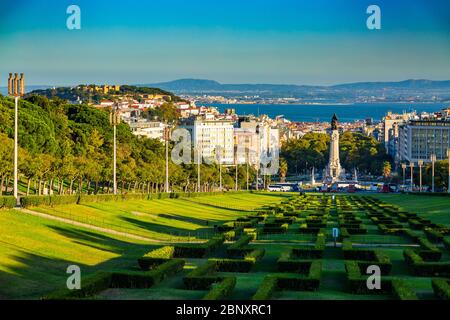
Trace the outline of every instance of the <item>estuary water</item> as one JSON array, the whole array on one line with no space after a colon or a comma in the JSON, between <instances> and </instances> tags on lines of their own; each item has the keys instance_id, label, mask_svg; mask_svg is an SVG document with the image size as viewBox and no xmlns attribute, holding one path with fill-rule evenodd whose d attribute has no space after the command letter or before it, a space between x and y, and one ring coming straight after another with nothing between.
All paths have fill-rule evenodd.
<instances>
[{"instance_id":1,"label":"estuary water","mask_svg":"<svg viewBox=\"0 0 450 320\"><path fill-rule=\"evenodd\" d=\"M293 121L303 121L307 122L324 121L329 121L335 112L341 122L351 122L371 118L376 121L381 119L390 111L397 113L407 112L415 110L419 113L424 112L434 112L442 110L445 107L450 107L450 103L445 104L443 103L365 103L343 104L214 104L207 104L216 107L222 112L228 108L234 108L237 114L243 115L254 114L252 115L265 114L272 118L282 115L287 119Z\"/></svg>"}]
</instances>

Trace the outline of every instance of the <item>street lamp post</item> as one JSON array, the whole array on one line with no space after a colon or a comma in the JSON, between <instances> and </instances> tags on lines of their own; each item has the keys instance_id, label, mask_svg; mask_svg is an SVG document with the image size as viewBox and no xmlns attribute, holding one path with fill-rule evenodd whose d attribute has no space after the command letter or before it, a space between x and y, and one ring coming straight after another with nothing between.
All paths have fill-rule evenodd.
<instances>
[{"instance_id":1,"label":"street lamp post","mask_svg":"<svg viewBox=\"0 0 450 320\"><path fill-rule=\"evenodd\" d=\"M447 192L450 193L450 148L447 149L448 165L448 179Z\"/></svg>"},{"instance_id":2,"label":"street lamp post","mask_svg":"<svg viewBox=\"0 0 450 320\"><path fill-rule=\"evenodd\" d=\"M247 148L246 159L246 190L249 191L249 170L248 163L249 159L248 154L248 150Z\"/></svg>"},{"instance_id":3,"label":"street lamp post","mask_svg":"<svg viewBox=\"0 0 450 320\"><path fill-rule=\"evenodd\" d=\"M410 162L410 166L411 180L411 192L413 192L414 180L413 181L414 177L414 162Z\"/></svg>"},{"instance_id":4,"label":"street lamp post","mask_svg":"<svg viewBox=\"0 0 450 320\"><path fill-rule=\"evenodd\" d=\"M201 189L201 184L200 180L201 174L200 170L201 164L201 157L202 159L201 150L201 143L198 143L197 154L197 192L201 192L200 187Z\"/></svg>"},{"instance_id":5,"label":"street lamp post","mask_svg":"<svg viewBox=\"0 0 450 320\"><path fill-rule=\"evenodd\" d=\"M236 160L236 164L235 177L235 191L239 190L238 189L238 164Z\"/></svg>"},{"instance_id":6,"label":"street lamp post","mask_svg":"<svg viewBox=\"0 0 450 320\"><path fill-rule=\"evenodd\" d=\"M164 129L165 147L165 192L168 193L169 193L169 159L168 161L169 155L169 150L168 146L169 146L170 127L167 122L166 120L165 123Z\"/></svg>"},{"instance_id":7,"label":"street lamp post","mask_svg":"<svg viewBox=\"0 0 450 320\"><path fill-rule=\"evenodd\" d=\"M422 192L422 169L424 161L423 160L419 160L418 162L419 170L419 184L420 188L419 192Z\"/></svg>"},{"instance_id":8,"label":"street lamp post","mask_svg":"<svg viewBox=\"0 0 450 320\"><path fill-rule=\"evenodd\" d=\"M436 158L436 154L432 154L431 156L432 168L432 191L434 194L435 190L435 166Z\"/></svg>"},{"instance_id":9,"label":"street lamp post","mask_svg":"<svg viewBox=\"0 0 450 320\"><path fill-rule=\"evenodd\" d=\"M116 128L118 124L120 124L121 119L120 118L120 113L117 107L115 105L110 113L110 123L113 127L113 194L116 195L117 193L117 128Z\"/></svg>"},{"instance_id":10,"label":"street lamp post","mask_svg":"<svg viewBox=\"0 0 450 320\"><path fill-rule=\"evenodd\" d=\"M406 179L405 174L406 174L405 170L406 172L406 165L407 164L403 163L401 165L403 172L403 188L405 187Z\"/></svg>"},{"instance_id":11,"label":"street lamp post","mask_svg":"<svg viewBox=\"0 0 450 320\"><path fill-rule=\"evenodd\" d=\"M18 108L19 100L24 94L24 75L22 72L19 79L18 73L13 74L9 72L8 85L8 95L14 97L15 103L14 128L14 187L13 194L16 201L16 205L20 207L20 200L18 196Z\"/></svg>"}]
</instances>

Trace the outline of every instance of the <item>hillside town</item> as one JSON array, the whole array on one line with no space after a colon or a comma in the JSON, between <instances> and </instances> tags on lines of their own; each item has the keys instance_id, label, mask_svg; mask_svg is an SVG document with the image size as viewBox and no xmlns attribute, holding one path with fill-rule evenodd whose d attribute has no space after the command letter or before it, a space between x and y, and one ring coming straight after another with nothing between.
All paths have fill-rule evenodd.
<instances>
[{"instance_id":1,"label":"hillside town","mask_svg":"<svg viewBox=\"0 0 450 320\"><path fill-rule=\"evenodd\" d=\"M186 129L191 133L192 145L201 146L203 156L211 156L218 145L225 151L221 161L225 163L244 163L247 159L234 159L234 152L238 145L245 144L245 148L256 152L248 162L255 164L263 149L259 136L260 132L268 132L276 130L281 143L294 139L299 139L309 132L329 134L331 125L328 121L320 122L295 122L280 116L273 119L265 115L238 115L229 100L230 106L222 112L216 107L204 105L202 99L184 97L179 101L172 101L171 96L162 94L122 94L120 85L78 86L77 88L92 93L108 94L109 99L102 99L95 103L91 103L93 107L101 109L114 109L119 111L122 120L129 125L134 135L165 141L165 128L178 126ZM450 107L431 113L425 113L407 112L399 114L389 112L379 121L375 121L371 118L358 120L353 122L340 122L339 132L355 132L370 136L383 143L387 154L393 158L396 164L422 161L428 163L434 154L437 161L447 159L447 150L450 143ZM160 107L168 102L174 105L179 116L176 123L168 124L156 118L146 117L147 111ZM83 103L79 99L71 103Z\"/></svg>"}]
</instances>

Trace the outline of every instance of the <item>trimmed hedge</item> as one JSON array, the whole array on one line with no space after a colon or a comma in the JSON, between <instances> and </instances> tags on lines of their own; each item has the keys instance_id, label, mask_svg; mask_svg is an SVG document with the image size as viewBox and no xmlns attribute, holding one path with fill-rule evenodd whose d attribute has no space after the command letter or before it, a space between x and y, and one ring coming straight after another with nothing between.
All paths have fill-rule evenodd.
<instances>
[{"instance_id":1,"label":"trimmed hedge","mask_svg":"<svg viewBox=\"0 0 450 320\"><path fill-rule=\"evenodd\" d=\"M240 272L245 273L249 272L255 263L263 257L265 250L263 249L256 249L245 255L243 259L209 259L209 261L213 261L216 265L215 266L215 271L222 272Z\"/></svg>"},{"instance_id":2,"label":"trimmed hedge","mask_svg":"<svg viewBox=\"0 0 450 320\"><path fill-rule=\"evenodd\" d=\"M200 244L191 244L177 245L175 246L174 257L179 258L202 258L215 250L223 244L225 240L225 236L222 234L212 237L208 242Z\"/></svg>"},{"instance_id":3,"label":"trimmed hedge","mask_svg":"<svg viewBox=\"0 0 450 320\"><path fill-rule=\"evenodd\" d=\"M79 299L91 297L102 291L103 291L111 287L112 277L112 273L103 272L99 272L82 279L81 288L78 290L73 290L65 289L59 290L44 296L40 299L47 300L58 300Z\"/></svg>"},{"instance_id":4,"label":"trimmed hedge","mask_svg":"<svg viewBox=\"0 0 450 320\"><path fill-rule=\"evenodd\" d=\"M227 277L220 282L212 285L212 289L203 297L203 300L220 300L225 298L229 296L233 290L236 284L236 277Z\"/></svg>"},{"instance_id":5,"label":"trimmed hedge","mask_svg":"<svg viewBox=\"0 0 450 320\"><path fill-rule=\"evenodd\" d=\"M186 261L179 259L172 259L162 264L157 268L148 272L131 271L129 272L112 272L111 288L149 288L165 279L170 276L183 270L184 265Z\"/></svg>"},{"instance_id":6,"label":"trimmed hedge","mask_svg":"<svg viewBox=\"0 0 450 320\"><path fill-rule=\"evenodd\" d=\"M16 199L12 196L0 196L0 209L10 209L15 207L16 205Z\"/></svg>"},{"instance_id":7,"label":"trimmed hedge","mask_svg":"<svg viewBox=\"0 0 450 320\"><path fill-rule=\"evenodd\" d=\"M151 251L143 256L143 257L138 259L138 263L141 269L145 271L152 269L157 266L173 258L175 252L175 248L172 246L165 246Z\"/></svg>"},{"instance_id":8,"label":"trimmed hedge","mask_svg":"<svg viewBox=\"0 0 450 320\"><path fill-rule=\"evenodd\" d=\"M252 298L252 300L269 300L277 289L278 284L278 280L276 276L272 276L268 275L270 276L266 276L259 287L257 291Z\"/></svg>"},{"instance_id":9,"label":"trimmed hedge","mask_svg":"<svg viewBox=\"0 0 450 320\"><path fill-rule=\"evenodd\" d=\"M404 249L403 253L405 261L410 265L415 275L422 276L450 277L450 262L425 262L421 255L422 252L416 252L410 249Z\"/></svg>"},{"instance_id":10,"label":"trimmed hedge","mask_svg":"<svg viewBox=\"0 0 450 320\"><path fill-rule=\"evenodd\" d=\"M212 284L219 281L223 280L223 277L215 276L213 275L216 270L216 262L208 260L206 263L196 268L183 278L183 281L187 289L194 290L204 290L209 289Z\"/></svg>"},{"instance_id":11,"label":"trimmed hedge","mask_svg":"<svg viewBox=\"0 0 450 320\"><path fill-rule=\"evenodd\" d=\"M187 198L194 197L228 194L232 194L236 192L205 192L203 193L155 193L151 194L133 193L121 194L115 195L111 194L71 195L34 196L25 196L20 198L21 204L24 207L41 206L49 206L65 204L98 203L96 202L114 201L137 200L167 199L173 199L187 197Z\"/></svg>"},{"instance_id":12,"label":"trimmed hedge","mask_svg":"<svg viewBox=\"0 0 450 320\"><path fill-rule=\"evenodd\" d=\"M418 300L418 298L416 292L406 284L406 282L400 279L393 279L392 282L392 293L397 299L402 300Z\"/></svg>"},{"instance_id":13,"label":"trimmed hedge","mask_svg":"<svg viewBox=\"0 0 450 320\"><path fill-rule=\"evenodd\" d=\"M432 279L432 285L435 296L443 300L450 300L450 279Z\"/></svg>"},{"instance_id":14,"label":"trimmed hedge","mask_svg":"<svg viewBox=\"0 0 450 320\"><path fill-rule=\"evenodd\" d=\"M75 290L63 289L47 295L41 298L47 300L56 300L77 299L88 298L94 296L100 292L110 288L148 288L168 277L182 270L185 264L184 260L174 259L166 262L150 272L127 271L107 272L100 272L87 277L82 280L81 289Z\"/></svg>"},{"instance_id":15,"label":"trimmed hedge","mask_svg":"<svg viewBox=\"0 0 450 320\"><path fill-rule=\"evenodd\" d=\"M251 240L252 242L253 236L248 234L244 234L239 238L240 239L229 246L228 245L227 251L227 255L230 257L242 257L248 253L251 249L246 248L246 247Z\"/></svg>"}]
</instances>

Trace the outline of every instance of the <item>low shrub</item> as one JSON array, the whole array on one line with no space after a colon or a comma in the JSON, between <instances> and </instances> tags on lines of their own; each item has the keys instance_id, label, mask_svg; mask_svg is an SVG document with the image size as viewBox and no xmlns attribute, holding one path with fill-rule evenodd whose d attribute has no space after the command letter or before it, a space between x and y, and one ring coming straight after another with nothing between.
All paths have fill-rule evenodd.
<instances>
[{"instance_id":1,"label":"low shrub","mask_svg":"<svg viewBox=\"0 0 450 320\"><path fill-rule=\"evenodd\" d=\"M443 300L450 300L450 279L432 279L432 285L435 296Z\"/></svg>"},{"instance_id":2,"label":"low shrub","mask_svg":"<svg viewBox=\"0 0 450 320\"><path fill-rule=\"evenodd\" d=\"M87 277L82 280L82 284L80 290L74 290L64 289L48 294L40 299L47 300L56 300L79 299L91 297L104 290L108 289L111 285L112 277L111 273L100 272L95 274L94 274Z\"/></svg>"},{"instance_id":3,"label":"low shrub","mask_svg":"<svg viewBox=\"0 0 450 320\"><path fill-rule=\"evenodd\" d=\"M183 281L187 289L194 290L205 290L210 288L211 284L222 280L224 278L217 276L213 275L216 270L216 262L209 260L206 263L196 268L183 278Z\"/></svg>"},{"instance_id":4,"label":"low shrub","mask_svg":"<svg viewBox=\"0 0 450 320\"><path fill-rule=\"evenodd\" d=\"M16 199L12 196L0 196L0 209L10 209L15 207L16 205Z\"/></svg>"},{"instance_id":5,"label":"low shrub","mask_svg":"<svg viewBox=\"0 0 450 320\"><path fill-rule=\"evenodd\" d=\"M406 284L406 282L400 279L393 279L392 282L392 293L397 299L402 300L418 300L418 298L416 292Z\"/></svg>"},{"instance_id":6,"label":"low shrub","mask_svg":"<svg viewBox=\"0 0 450 320\"><path fill-rule=\"evenodd\" d=\"M245 248L252 239L252 235L244 234L237 241L230 245L227 249L227 255L234 258L237 257L242 257L250 251L251 249Z\"/></svg>"},{"instance_id":7,"label":"low shrub","mask_svg":"<svg viewBox=\"0 0 450 320\"><path fill-rule=\"evenodd\" d=\"M226 298L230 295L234 288L236 284L236 278L234 277L227 277L222 280L222 281L212 285L212 289L203 297L203 300L220 300Z\"/></svg>"},{"instance_id":8,"label":"low shrub","mask_svg":"<svg viewBox=\"0 0 450 320\"><path fill-rule=\"evenodd\" d=\"M222 245L225 240L225 237L222 233L221 235L215 236L206 243L198 244L192 244L176 245L175 248L174 257L179 258L202 258L208 254L212 252Z\"/></svg>"},{"instance_id":9,"label":"low shrub","mask_svg":"<svg viewBox=\"0 0 450 320\"><path fill-rule=\"evenodd\" d=\"M172 246L165 246L151 251L143 256L143 257L138 259L138 263L141 269L145 271L153 268L160 265L173 257L175 252L175 248Z\"/></svg>"},{"instance_id":10,"label":"low shrub","mask_svg":"<svg viewBox=\"0 0 450 320\"><path fill-rule=\"evenodd\" d=\"M147 272L130 271L126 272L112 272L111 288L148 288L160 282L166 278L182 270L186 261L179 259L172 259L162 264L155 269Z\"/></svg>"},{"instance_id":11,"label":"low shrub","mask_svg":"<svg viewBox=\"0 0 450 320\"><path fill-rule=\"evenodd\" d=\"M278 284L278 280L276 276L271 276L269 275L264 278L262 282L257 291L252 298L252 300L269 300L277 289Z\"/></svg>"},{"instance_id":12,"label":"low shrub","mask_svg":"<svg viewBox=\"0 0 450 320\"><path fill-rule=\"evenodd\" d=\"M444 277L450 277L450 262L425 262L421 256L420 257L421 252L416 252L410 249L405 249L403 253L405 261L410 265L415 275L421 276Z\"/></svg>"}]
</instances>

